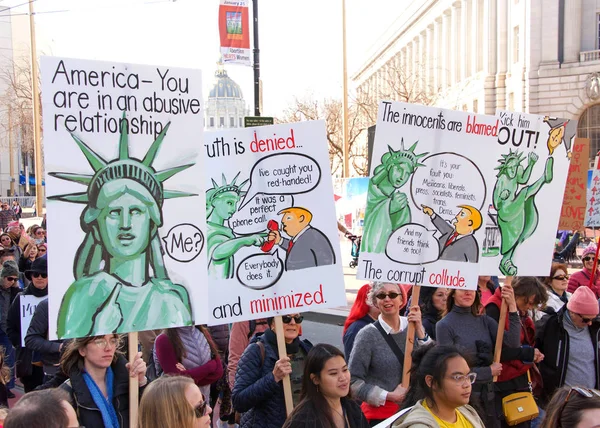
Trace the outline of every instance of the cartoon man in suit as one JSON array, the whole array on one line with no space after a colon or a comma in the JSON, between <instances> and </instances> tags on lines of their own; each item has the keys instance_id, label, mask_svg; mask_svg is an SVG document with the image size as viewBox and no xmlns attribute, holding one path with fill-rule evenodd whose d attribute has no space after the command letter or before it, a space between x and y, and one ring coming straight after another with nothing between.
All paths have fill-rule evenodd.
<instances>
[{"instance_id":1,"label":"cartoon man in suit","mask_svg":"<svg viewBox=\"0 0 600 428\"><path fill-rule=\"evenodd\" d=\"M335 264L335 256L332 245L326 236L319 230L310 225L312 218L311 212L301 207L291 207L280 211L277 215L283 215L281 222L284 231L291 239L283 238L278 230L269 232L267 239L269 241L273 241L287 252L285 266L286 270L295 270L325 265Z\"/></svg>"},{"instance_id":2,"label":"cartoon man in suit","mask_svg":"<svg viewBox=\"0 0 600 428\"><path fill-rule=\"evenodd\" d=\"M423 212L431 218L433 224L443 235L439 238L440 248L440 253L439 260L446 260L478 263L479 254L479 250L477 241L473 235L482 225L482 214L475 208L468 205L463 205L457 206L460 210L450 223L447 222L442 218L435 214L432 208L422 205Z\"/></svg>"}]
</instances>

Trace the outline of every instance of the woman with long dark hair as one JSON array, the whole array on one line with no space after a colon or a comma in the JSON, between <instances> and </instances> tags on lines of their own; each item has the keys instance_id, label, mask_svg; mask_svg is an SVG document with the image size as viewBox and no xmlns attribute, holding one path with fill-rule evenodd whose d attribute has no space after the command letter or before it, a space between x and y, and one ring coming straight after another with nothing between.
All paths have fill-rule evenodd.
<instances>
[{"instance_id":1,"label":"woman with long dark hair","mask_svg":"<svg viewBox=\"0 0 600 428\"><path fill-rule=\"evenodd\" d=\"M359 406L350 396L350 374L343 353L333 346L328 344L317 344L308 354L304 370L301 399L298 405L290 415L283 428L365 428L369 426Z\"/></svg>"},{"instance_id":2,"label":"woman with long dark hair","mask_svg":"<svg viewBox=\"0 0 600 428\"><path fill-rule=\"evenodd\" d=\"M423 326L427 334L434 340L436 340L436 324L441 318L446 308L448 289L445 288L423 287L421 291L420 299L421 303L420 304L422 315L422 320Z\"/></svg>"},{"instance_id":3,"label":"woman with long dark hair","mask_svg":"<svg viewBox=\"0 0 600 428\"><path fill-rule=\"evenodd\" d=\"M155 358L155 364L158 364L164 373L172 375L182 375L191 377L199 388L206 398L210 397L210 385L221 377L223 373L223 367L216 347L207 329L201 326L192 326L167 329L156 338L154 346Z\"/></svg>"},{"instance_id":4,"label":"woman with long dark hair","mask_svg":"<svg viewBox=\"0 0 600 428\"><path fill-rule=\"evenodd\" d=\"M371 284L364 284L358 291L355 301L345 322L343 332L344 353L347 359L349 360L356 336L361 329L370 324L376 321L380 311L376 306L375 307L367 296L371 289Z\"/></svg>"},{"instance_id":5,"label":"woman with long dark hair","mask_svg":"<svg viewBox=\"0 0 600 428\"><path fill-rule=\"evenodd\" d=\"M597 427L600 420L600 391L594 389L590 389L578 387L569 387L565 386L557 390L552 399L546 407L546 414L540 428L590 428Z\"/></svg>"},{"instance_id":6,"label":"woman with long dark hair","mask_svg":"<svg viewBox=\"0 0 600 428\"><path fill-rule=\"evenodd\" d=\"M463 427L484 428L485 426L475 409L468 404L470 400L472 385L477 377L476 373L472 372L464 354L452 346L428 345L414 350L412 355L411 382L404 403L404 409L413 406L412 410L394 422L393 427L403 428L414 427Z\"/></svg>"}]
</instances>

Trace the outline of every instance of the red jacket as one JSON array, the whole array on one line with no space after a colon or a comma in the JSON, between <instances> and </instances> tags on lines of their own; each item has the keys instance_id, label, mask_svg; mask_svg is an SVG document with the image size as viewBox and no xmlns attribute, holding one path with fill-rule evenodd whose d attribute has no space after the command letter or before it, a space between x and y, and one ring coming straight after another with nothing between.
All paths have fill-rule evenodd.
<instances>
[{"instance_id":1,"label":"red jacket","mask_svg":"<svg viewBox=\"0 0 600 428\"><path fill-rule=\"evenodd\" d=\"M502 373L498 378L498 382L504 382L518 377L524 374L531 368L533 361L533 348L535 344L535 327L533 321L528 315L520 316L521 324L520 341L522 345L527 345L532 348L527 352L521 352L514 350L503 349L503 355L508 351L513 355L526 353L531 355L531 363L527 364L520 359L515 359L502 362ZM498 287L493 296L487 301L486 310L491 305L496 306L500 310L502 301L501 292L501 287ZM507 315L506 319L505 332L509 330L509 319Z\"/></svg>"},{"instance_id":2,"label":"red jacket","mask_svg":"<svg viewBox=\"0 0 600 428\"><path fill-rule=\"evenodd\" d=\"M569 279L567 291L572 293L581 286L585 286L589 287L590 285L591 272L585 268L571 275ZM600 298L600 271L597 270L594 280L595 284L591 288L595 294L597 298Z\"/></svg>"}]
</instances>

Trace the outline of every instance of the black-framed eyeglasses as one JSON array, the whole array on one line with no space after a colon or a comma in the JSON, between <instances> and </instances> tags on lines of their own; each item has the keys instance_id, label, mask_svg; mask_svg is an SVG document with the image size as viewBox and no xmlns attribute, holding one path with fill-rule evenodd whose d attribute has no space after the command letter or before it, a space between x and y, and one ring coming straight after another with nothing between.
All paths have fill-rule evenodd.
<instances>
[{"instance_id":1,"label":"black-framed eyeglasses","mask_svg":"<svg viewBox=\"0 0 600 428\"><path fill-rule=\"evenodd\" d=\"M32 275L33 278L37 278L42 277L44 279L48 278L47 277L47 274L45 274L37 272L33 272Z\"/></svg>"},{"instance_id":2,"label":"black-framed eyeglasses","mask_svg":"<svg viewBox=\"0 0 600 428\"><path fill-rule=\"evenodd\" d=\"M303 320L303 316L301 315L292 316L288 315L283 315L282 318L283 323L287 324L291 323L292 319L294 320L296 324L301 324Z\"/></svg>"},{"instance_id":3,"label":"black-framed eyeglasses","mask_svg":"<svg viewBox=\"0 0 600 428\"><path fill-rule=\"evenodd\" d=\"M573 312L576 315L580 318L582 322L588 324L594 320L596 318L590 318L584 317L580 314Z\"/></svg>"},{"instance_id":4,"label":"black-framed eyeglasses","mask_svg":"<svg viewBox=\"0 0 600 428\"><path fill-rule=\"evenodd\" d=\"M573 393L574 392L578 393L581 396L587 398L591 398L595 396L600 399L600 392L596 390L578 387L571 387L570 391L566 396L564 401L557 416L557 422L559 427L562 427L561 423L562 415L567 404Z\"/></svg>"},{"instance_id":5,"label":"black-framed eyeglasses","mask_svg":"<svg viewBox=\"0 0 600 428\"><path fill-rule=\"evenodd\" d=\"M556 276L551 279L556 280L562 281L570 279L568 275L558 275L560 276Z\"/></svg>"},{"instance_id":6,"label":"black-framed eyeglasses","mask_svg":"<svg viewBox=\"0 0 600 428\"><path fill-rule=\"evenodd\" d=\"M588 256L584 257L582 260L583 262L592 261L594 260L594 257Z\"/></svg>"},{"instance_id":7,"label":"black-framed eyeglasses","mask_svg":"<svg viewBox=\"0 0 600 428\"><path fill-rule=\"evenodd\" d=\"M208 403L207 404L206 398L203 393L202 396L202 403L197 405L194 407L195 417L198 418L205 416Z\"/></svg>"},{"instance_id":8,"label":"black-framed eyeglasses","mask_svg":"<svg viewBox=\"0 0 600 428\"><path fill-rule=\"evenodd\" d=\"M386 293L380 293L376 295L376 298L380 300L384 300L387 296L388 297L392 300L397 298L401 294L394 292L393 292Z\"/></svg>"},{"instance_id":9,"label":"black-framed eyeglasses","mask_svg":"<svg viewBox=\"0 0 600 428\"><path fill-rule=\"evenodd\" d=\"M5 277L6 280L10 282L14 282L18 279L15 277Z\"/></svg>"}]
</instances>

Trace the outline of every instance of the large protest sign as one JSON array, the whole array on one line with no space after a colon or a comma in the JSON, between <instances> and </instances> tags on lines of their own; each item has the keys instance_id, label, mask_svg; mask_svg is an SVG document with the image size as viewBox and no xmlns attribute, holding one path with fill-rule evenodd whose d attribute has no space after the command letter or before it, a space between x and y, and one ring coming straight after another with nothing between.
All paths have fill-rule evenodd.
<instances>
[{"instance_id":1,"label":"large protest sign","mask_svg":"<svg viewBox=\"0 0 600 428\"><path fill-rule=\"evenodd\" d=\"M550 268L567 176L575 138L576 124L567 120L515 112L498 111L500 126L497 137L498 144L502 146L502 154L495 164L496 178L492 183L493 199L488 214L488 223L486 227L486 239L481 266L481 275L534 276L547 275Z\"/></svg>"},{"instance_id":2,"label":"large protest sign","mask_svg":"<svg viewBox=\"0 0 600 428\"><path fill-rule=\"evenodd\" d=\"M210 323L219 324L336 306L345 304L344 284L339 249L333 193L324 121L276 125L205 133L204 139L207 157L206 194L208 270L211 283L209 290L209 311Z\"/></svg>"},{"instance_id":3,"label":"large protest sign","mask_svg":"<svg viewBox=\"0 0 600 428\"><path fill-rule=\"evenodd\" d=\"M204 190L200 179L204 172L201 150L203 114L200 71L156 66L147 66L50 57L43 57L41 61L49 239L49 301L51 337L69 338L117 332L121 333L202 323L206 312L205 207Z\"/></svg>"},{"instance_id":4,"label":"large protest sign","mask_svg":"<svg viewBox=\"0 0 600 428\"><path fill-rule=\"evenodd\" d=\"M494 117L408 104L383 101L379 107L360 258L357 273L358 278L428 286L473 289L477 287L478 266L484 237L483 216L489 203L491 190L487 184L493 180L494 153L499 152L496 141L498 120Z\"/></svg>"},{"instance_id":5,"label":"large protest sign","mask_svg":"<svg viewBox=\"0 0 600 428\"><path fill-rule=\"evenodd\" d=\"M588 171L588 176L591 174L587 188L586 195L586 207L585 226L595 228L600 226L600 156L596 156L593 170Z\"/></svg>"},{"instance_id":6,"label":"large protest sign","mask_svg":"<svg viewBox=\"0 0 600 428\"><path fill-rule=\"evenodd\" d=\"M589 139L581 138L576 138L574 142L571 154L571 158L560 218L558 228L564 230L579 230L583 227L586 214L586 196L587 186L586 186L589 161Z\"/></svg>"},{"instance_id":7,"label":"large protest sign","mask_svg":"<svg viewBox=\"0 0 600 428\"><path fill-rule=\"evenodd\" d=\"M222 59L224 63L234 63L251 66L252 65L251 58L249 17L248 0L220 0L219 15L219 28Z\"/></svg>"},{"instance_id":8,"label":"large protest sign","mask_svg":"<svg viewBox=\"0 0 600 428\"><path fill-rule=\"evenodd\" d=\"M21 346L25 348L25 338L32 319L33 315L38 304L47 297L46 296L38 297L31 295L21 295L20 300L20 306L21 304L20 313L21 317L20 321L21 331Z\"/></svg>"}]
</instances>

